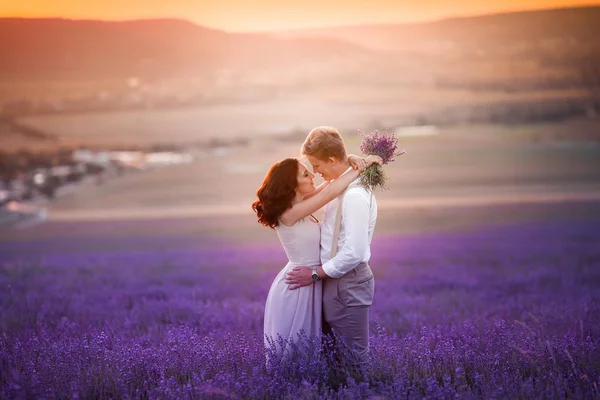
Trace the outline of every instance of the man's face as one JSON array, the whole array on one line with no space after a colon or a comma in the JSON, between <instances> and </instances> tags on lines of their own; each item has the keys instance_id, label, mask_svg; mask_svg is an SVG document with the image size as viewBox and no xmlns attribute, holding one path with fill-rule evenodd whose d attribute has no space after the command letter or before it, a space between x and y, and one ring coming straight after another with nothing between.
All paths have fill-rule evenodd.
<instances>
[{"instance_id":1,"label":"man's face","mask_svg":"<svg viewBox=\"0 0 600 400\"><path fill-rule=\"evenodd\" d=\"M330 158L326 160L319 159L310 155L305 156L309 162L312 166L314 174L320 174L324 180L329 181L335 178L332 172L333 166L335 165L334 160Z\"/></svg>"}]
</instances>

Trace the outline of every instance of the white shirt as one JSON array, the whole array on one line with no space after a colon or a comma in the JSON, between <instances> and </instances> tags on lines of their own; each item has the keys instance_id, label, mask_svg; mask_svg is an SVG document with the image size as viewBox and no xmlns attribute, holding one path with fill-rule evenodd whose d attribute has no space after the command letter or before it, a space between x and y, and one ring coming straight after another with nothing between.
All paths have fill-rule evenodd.
<instances>
[{"instance_id":1,"label":"white shirt","mask_svg":"<svg viewBox=\"0 0 600 400\"><path fill-rule=\"evenodd\" d=\"M330 259L335 220L341 196L327 204L321 223L321 261L324 272L330 277L339 278L356 267L362 262L369 262L371 254L370 246L377 218L377 205L375 197L372 193L360 185L356 186L359 178L352 183L343 196L343 203L340 232L338 240L338 251L334 258Z\"/></svg>"}]
</instances>

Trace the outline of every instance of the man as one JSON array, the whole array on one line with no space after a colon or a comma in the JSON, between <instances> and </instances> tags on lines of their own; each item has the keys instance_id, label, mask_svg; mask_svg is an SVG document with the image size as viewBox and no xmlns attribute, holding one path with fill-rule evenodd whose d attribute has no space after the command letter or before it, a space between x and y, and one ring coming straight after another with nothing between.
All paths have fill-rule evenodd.
<instances>
[{"instance_id":1,"label":"man","mask_svg":"<svg viewBox=\"0 0 600 400\"><path fill-rule=\"evenodd\" d=\"M321 266L312 270L306 267L297 267L288 273L286 283L296 286L306 286L318 280L323 280L323 305L324 333L332 329L342 338L361 364L368 361L369 353L369 308L372 303L374 291L374 279L369 264L371 254L370 246L377 218L377 203L372 193L358 184L358 179L341 195L326 206L321 225ZM302 147L302 151L312 166L315 174L320 174L326 182L336 179L351 168L347 159L345 144L339 132L333 127L317 127L309 133Z\"/></svg>"}]
</instances>

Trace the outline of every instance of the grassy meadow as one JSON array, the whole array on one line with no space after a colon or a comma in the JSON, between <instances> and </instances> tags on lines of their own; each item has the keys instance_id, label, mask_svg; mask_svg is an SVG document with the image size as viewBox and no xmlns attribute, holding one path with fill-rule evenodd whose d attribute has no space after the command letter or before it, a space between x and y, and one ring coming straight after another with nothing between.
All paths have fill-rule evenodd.
<instances>
[{"instance_id":1,"label":"grassy meadow","mask_svg":"<svg viewBox=\"0 0 600 400\"><path fill-rule=\"evenodd\" d=\"M531 203L549 196L558 201L597 196L600 190L600 147L584 135L573 140L564 139L573 132L592 134L599 124L595 121L575 120L561 124L500 126L488 125L471 125L440 127L430 136L400 137L399 145L408 152L386 168L390 177L388 189L377 193L381 211L404 214L404 209L438 209L453 206ZM134 171L99 185L89 185L85 190L75 191L48 205L50 219L65 220L146 218L199 217L231 215L241 218L253 218L249 207L269 165L280 159L299 156L299 149L304 135L299 133L287 136L255 138L247 143L216 152L207 148L192 150L196 157L192 164L142 171ZM349 152L359 153L360 136L356 131L344 132Z\"/></svg>"}]
</instances>

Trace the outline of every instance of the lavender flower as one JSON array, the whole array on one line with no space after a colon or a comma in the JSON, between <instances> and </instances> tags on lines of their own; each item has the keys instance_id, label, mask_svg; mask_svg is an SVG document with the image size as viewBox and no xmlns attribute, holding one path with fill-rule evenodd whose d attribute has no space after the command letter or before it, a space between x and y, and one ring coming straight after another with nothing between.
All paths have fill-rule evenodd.
<instances>
[{"instance_id":1,"label":"lavender flower","mask_svg":"<svg viewBox=\"0 0 600 400\"><path fill-rule=\"evenodd\" d=\"M389 163L395 161L394 157L404 154L404 150L398 152L398 139L393 131L388 133L382 131L377 130L367 135L360 132L363 137L360 145L360 149L363 154L372 155L376 155L382 158L384 165ZM382 167L376 164L366 169L360 178L360 183L366 188L372 191L377 187L386 188L385 183L387 178Z\"/></svg>"},{"instance_id":2,"label":"lavender flower","mask_svg":"<svg viewBox=\"0 0 600 400\"><path fill-rule=\"evenodd\" d=\"M268 399L481 398L555 398L560 399L599 398L600 365L600 225L597 219L583 219L494 225L455 232L377 235L372 244L372 260L381 273L370 317L371 358L367 380L354 380L352 358L330 338L304 338L294 341L291 357L276 359L267 368L265 355L274 349L264 348L263 325L264 304L270 283L287 258L279 244L217 246L218 238L163 234L115 237L112 229L102 230L99 224L74 225L93 233L66 240L64 235L41 240L16 238L0 240L0 399L52 398L135 399ZM146 226L164 229L164 219Z\"/></svg>"}]
</instances>

